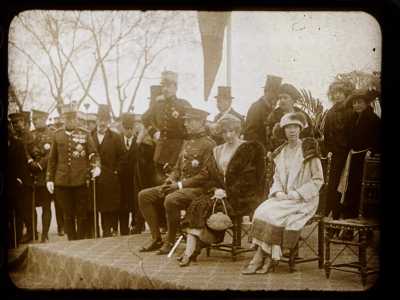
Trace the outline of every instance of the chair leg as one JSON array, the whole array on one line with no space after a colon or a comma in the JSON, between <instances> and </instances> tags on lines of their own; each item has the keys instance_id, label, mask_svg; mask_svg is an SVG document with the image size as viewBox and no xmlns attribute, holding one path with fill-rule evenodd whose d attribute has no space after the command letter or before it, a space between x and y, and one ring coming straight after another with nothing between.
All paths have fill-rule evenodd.
<instances>
[{"instance_id":1,"label":"chair leg","mask_svg":"<svg viewBox=\"0 0 400 300\"><path fill-rule=\"evenodd\" d=\"M324 262L324 222L322 221L321 220L318 224L318 254L319 258L318 263L318 268L321 269L323 268Z\"/></svg>"},{"instance_id":2,"label":"chair leg","mask_svg":"<svg viewBox=\"0 0 400 300\"><path fill-rule=\"evenodd\" d=\"M325 261L324 266L326 278L329 279L330 275L330 240L329 235L328 235L326 236L325 237Z\"/></svg>"},{"instance_id":3,"label":"chair leg","mask_svg":"<svg viewBox=\"0 0 400 300\"><path fill-rule=\"evenodd\" d=\"M360 256L361 262L361 274L363 286L365 286L367 282L367 275L368 277L367 270L367 265L366 250L367 246L366 237L366 233L364 232L360 232L360 247L361 258Z\"/></svg>"},{"instance_id":4,"label":"chair leg","mask_svg":"<svg viewBox=\"0 0 400 300\"><path fill-rule=\"evenodd\" d=\"M290 249L289 266L290 273L293 273L295 264L295 255L296 247L291 249ZM296 245L297 247L297 244Z\"/></svg>"},{"instance_id":5,"label":"chair leg","mask_svg":"<svg viewBox=\"0 0 400 300\"><path fill-rule=\"evenodd\" d=\"M236 249L238 241L237 233L238 231L237 222L235 222L232 229L233 229L232 239L232 249L231 253L232 255L232 259L235 263L236 259ZM239 239L240 241L240 238Z\"/></svg>"},{"instance_id":6,"label":"chair leg","mask_svg":"<svg viewBox=\"0 0 400 300\"><path fill-rule=\"evenodd\" d=\"M210 255L210 249L211 251L210 246L208 243L206 247L206 253L208 258Z\"/></svg>"}]
</instances>

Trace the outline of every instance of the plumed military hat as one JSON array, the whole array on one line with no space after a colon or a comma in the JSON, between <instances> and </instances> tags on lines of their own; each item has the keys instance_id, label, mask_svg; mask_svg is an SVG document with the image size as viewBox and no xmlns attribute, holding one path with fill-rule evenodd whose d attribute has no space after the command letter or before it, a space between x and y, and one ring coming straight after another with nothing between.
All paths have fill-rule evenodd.
<instances>
[{"instance_id":1,"label":"plumed military hat","mask_svg":"<svg viewBox=\"0 0 400 300\"><path fill-rule=\"evenodd\" d=\"M286 94L290 95L290 96L294 102L302 97L302 96L300 93L293 85L285 83L280 86L278 90L278 94Z\"/></svg>"},{"instance_id":2,"label":"plumed military hat","mask_svg":"<svg viewBox=\"0 0 400 300\"><path fill-rule=\"evenodd\" d=\"M61 107L61 111L62 115L69 114L76 114L78 111L78 102L76 101L71 101L71 103L62 105Z\"/></svg>"},{"instance_id":3,"label":"plumed military hat","mask_svg":"<svg viewBox=\"0 0 400 300\"><path fill-rule=\"evenodd\" d=\"M194 118L204 120L206 120L208 115L210 115L211 114L206 111L191 107L190 107L186 109L185 117L184 115L182 118Z\"/></svg>"},{"instance_id":4,"label":"plumed military hat","mask_svg":"<svg viewBox=\"0 0 400 300\"><path fill-rule=\"evenodd\" d=\"M49 115L49 113L43 111L37 110L32 109L32 118L43 118L47 119Z\"/></svg>"},{"instance_id":5,"label":"plumed military hat","mask_svg":"<svg viewBox=\"0 0 400 300\"><path fill-rule=\"evenodd\" d=\"M162 73L162 77L161 84L171 82L175 82L177 85L178 80L178 76L177 73L170 71L163 71Z\"/></svg>"}]
</instances>

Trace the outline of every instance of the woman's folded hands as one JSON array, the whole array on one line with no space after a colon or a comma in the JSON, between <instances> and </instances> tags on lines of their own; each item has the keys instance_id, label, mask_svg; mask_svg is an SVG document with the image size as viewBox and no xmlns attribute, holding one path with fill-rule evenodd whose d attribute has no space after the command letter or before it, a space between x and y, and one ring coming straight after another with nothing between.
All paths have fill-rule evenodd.
<instances>
[{"instance_id":1,"label":"woman's folded hands","mask_svg":"<svg viewBox=\"0 0 400 300\"><path fill-rule=\"evenodd\" d=\"M281 192L277 192L276 195L277 199L280 200L300 200L301 198L301 196L295 191L291 191L286 195L285 193Z\"/></svg>"}]
</instances>

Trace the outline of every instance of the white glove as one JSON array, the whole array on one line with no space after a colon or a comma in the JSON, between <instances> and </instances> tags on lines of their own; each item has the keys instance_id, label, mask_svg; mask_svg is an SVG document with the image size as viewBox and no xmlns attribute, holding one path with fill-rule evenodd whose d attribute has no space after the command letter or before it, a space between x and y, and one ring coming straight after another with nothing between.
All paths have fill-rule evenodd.
<instances>
[{"instance_id":1,"label":"white glove","mask_svg":"<svg viewBox=\"0 0 400 300\"><path fill-rule=\"evenodd\" d=\"M301 198L299 194L295 191L290 191L288 194L288 198L294 200L300 200Z\"/></svg>"},{"instance_id":2,"label":"white glove","mask_svg":"<svg viewBox=\"0 0 400 300\"><path fill-rule=\"evenodd\" d=\"M52 194L54 193L54 183L52 182L48 182L46 183L47 187L47 188L51 195Z\"/></svg>"},{"instance_id":3,"label":"white glove","mask_svg":"<svg viewBox=\"0 0 400 300\"><path fill-rule=\"evenodd\" d=\"M101 172L100 168L96 166L91 172L92 172L92 177L94 178L99 176Z\"/></svg>"},{"instance_id":4,"label":"white glove","mask_svg":"<svg viewBox=\"0 0 400 300\"><path fill-rule=\"evenodd\" d=\"M278 192L277 191L276 196L278 199L279 200L285 200L287 199L287 195L285 193L281 192Z\"/></svg>"},{"instance_id":5,"label":"white glove","mask_svg":"<svg viewBox=\"0 0 400 300\"><path fill-rule=\"evenodd\" d=\"M160 132L158 131L154 134L154 138L158 140L160 137Z\"/></svg>"}]
</instances>

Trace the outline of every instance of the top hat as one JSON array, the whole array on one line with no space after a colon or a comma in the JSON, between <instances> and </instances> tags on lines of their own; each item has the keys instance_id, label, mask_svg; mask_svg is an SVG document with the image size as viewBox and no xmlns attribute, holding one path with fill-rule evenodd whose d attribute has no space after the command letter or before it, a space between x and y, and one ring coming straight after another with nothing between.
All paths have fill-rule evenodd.
<instances>
[{"instance_id":1,"label":"top hat","mask_svg":"<svg viewBox=\"0 0 400 300\"><path fill-rule=\"evenodd\" d=\"M279 87L280 86L282 81L282 77L280 77L272 75L267 75L267 78L265 86L263 88L266 90L273 91L277 91Z\"/></svg>"},{"instance_id":2,"label":"top hat","mask_svg":"<svg viewBox=\"0 0 400 300\"><path fill-rule=\"evenodd\" d=\"M32 118L43 118L47 119L49 114L49 113L42 111L32 109Z\"/></svg>"},{"instance_id":3,"label":"top hat","mask_svg":"<svg viewBox=\"0 0 400 300\"><path fill-rule=\"evenodd\" d=\"M97 117L107 118L111 118L111 114L110 116L111 111L111 107L109 105L105 105L99 104L98 109Z\"/></svg>"},{"instance_id":4,"label":"top hat","mask_svg":"<svg viewBox=\"0 0 400 300\"><path fill-rule=\"evenodd\" d=\"M227 86L218 86L218 95L213 98L228 98L233 99L235 98L231 96L231 87Z\"/></svg>"},{"instance_id":5,"label":"top hat","mask_svg":"<svg viewBox=\"0 0 400 300\"><path fill-rule=\"evenodd\" d=\"M208 115L210 115L211 114L206 111L191 107L190 107L186 109L185 117L184 115L182 118L194 118L204 120L206 120Z\"/></svg>"},{"instance_id":6,"label":"top hat","mask_svg":"<svg viewBox=\"0 0 400 300\"><path fill-rule=\"evenodd\" d=\"M135 119L135 115L132 113L123 113L122 116L122 126L125 127L134 127Z\"/></svg>"},{"instance_id":7,"label":"top hat","mask_svg":"<svg viewBox=\"0 0 400 300\"><path fill-rule=\"evenodd\" d=\"M150 90L151 96L147 98L149 99L154 98L160 95L162 95L162 85L152 85L154 86L150 86Z\"/></svg>"},{"instance_id":8,"label":"top hat","mask_svg":"<svg viewBox=\"0 0 400 300\"><path fill-rule=\"evenodd\" d=\"M295 101L303 97L302 96L300 93L293 85L285 83L280 86L278 90L278 94L286 94L290 95L293 101Z\"/></svg>"},{"instance_id":9,"label":"top hat","mask_svg":"<svg viewBox=\"0 0 400 300\"><path fill-rule=\"evenodd\" d=\"M169 82L173 82L177 83L178 81L178 77L177 73L170 71L163 71L162 73L162 77L161 84Z\"/></svg>"},{"instance_id":10,"label":"top hat","mask_svg":"<svg viewBox=\"0 0 400 300\"><path fill-rule=\"evenodd\" d=\"M23 113L17 112L16 113L12 113L8 115L9 119L12 121L18 120L20 119L25 120L25 117Z\"/></svg>"},{"instance_id":11,"label":"top hat","mask_svg":"<svg viewBox=\"0 0 400 300\"><path fill-rule=\"evenodd\" d=\"M63 115L68 114L75 113L75 115L78 111L78 102L76 101L71 101L71 103L62 105L61 107L61 111Z\"/></svg>"}]
</instances>

